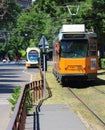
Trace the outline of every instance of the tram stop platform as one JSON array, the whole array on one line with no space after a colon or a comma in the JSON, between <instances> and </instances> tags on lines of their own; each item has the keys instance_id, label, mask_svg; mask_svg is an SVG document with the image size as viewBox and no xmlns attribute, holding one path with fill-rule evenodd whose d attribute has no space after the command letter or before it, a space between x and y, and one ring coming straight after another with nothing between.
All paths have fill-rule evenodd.
<instances>
[{"instance_id":1,"label":"tram stop platform","mask_svg":"<svg viewBox=\"0 0 105 130\"><path fill-rule=\"evenodd\" d=\"M51 104L47 105L42 105L40 109L40 113L39 111L36 115L35 113L36 119L35 117L34 124L35 122L34 130L87 130L85 126L78 116L70 109L69 105L65 104Z\"/></svg>"}]
</instances>

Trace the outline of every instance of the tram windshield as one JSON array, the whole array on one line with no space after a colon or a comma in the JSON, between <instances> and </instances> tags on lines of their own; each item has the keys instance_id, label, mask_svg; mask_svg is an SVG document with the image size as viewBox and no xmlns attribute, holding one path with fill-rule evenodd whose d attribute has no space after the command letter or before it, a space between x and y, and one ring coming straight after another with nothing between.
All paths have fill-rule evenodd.
<instances>
[{"instance_id":1,"label":"tram windshield","mask_svg":"<svg viewBox=\"0 0 105 130\"><path fill-rule=\"evenodd\" d=\"M36 50L32 50L28 53L28 57L31 62L39 60L38 59L38 52Z\"/></svg>"},{"instance_id":2,"label":"tram windshield","mask_svg":"<svg viewBox=\"0 0 105 130\"><path fill-rule=\"evenodd\" d=\"M87 57L88 49L88 44L87 40L62 40L61 43L60 49L60 53L61 57L66 58L82 58Z\"/></svg>"}]
</instances>

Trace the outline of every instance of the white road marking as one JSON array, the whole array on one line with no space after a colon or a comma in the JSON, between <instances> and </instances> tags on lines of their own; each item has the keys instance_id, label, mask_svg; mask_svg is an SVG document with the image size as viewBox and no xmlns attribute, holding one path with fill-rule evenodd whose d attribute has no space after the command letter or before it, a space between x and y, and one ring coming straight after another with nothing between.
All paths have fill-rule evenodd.
<instances>
[{"instance_id":1,"label":"white road marking","mask_svg":"<svg viewBox=\"0 0 105 130\"><path fill-rule=\"evenodd\" d=\"M5 99L0 99L0 105L2 105L7 104L5 105L9 104L9 101Z\"/></svg>"},{"instance_id":2,"label":"white road marking","mask_svg":"<svg viewBox=\"0 0 105 130\"><path fill-rule=\"evenodd\" d=\"M28 72L27 72L24 70L23 69L23 73L25 73L29 75L30 75L30 83L32 80L33 75Z\"/></svg>"},{"instance_id":3,"label":"white road marking","mask_svg":"<svg viewBox=\"0 0 105 130\"><path fill-rule=\"evenodd\" d=\"M11 94L1 94L0 97L0 105L6 104L10 104L9 103L8 99L11 97Z\"/></svg>"}]
</instances>

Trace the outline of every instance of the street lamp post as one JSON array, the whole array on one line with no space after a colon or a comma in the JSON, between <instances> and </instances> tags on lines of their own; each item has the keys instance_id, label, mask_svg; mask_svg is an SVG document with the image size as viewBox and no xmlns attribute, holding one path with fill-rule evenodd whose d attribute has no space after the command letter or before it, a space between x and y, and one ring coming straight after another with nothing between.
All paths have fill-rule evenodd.
<instances>
[{"instance_id":1,"label":"street lamp post","mask_svg":"<svg viewBox=\"0 0 105 130\"><path fill-rule=\"evenodd\" d=\"M6 31L6 56L8 59L8 33Z\"/></svg>"},{"instance_id":2,"label":"street lamp post","mask_svg":"<svg viewBox=\"0 0 105 130\"><path fill-rule=\"evenodd\" d=\"M8 40L10 33L10 31L5 31L6 43L6 57L9 62L8 53Z\"/></svg>"},{"instance_id":3,"label":"street lamp post","mask_svg":"<svg viewBox=\"0 0 105 130\"><path fill-rule=\"evenodd\" d=\"M5 30L0 30L0 33L2 33L4 37L4 41L6 44L6 49L5 47L6 52L5 56L7 60L9 60L8 57L8 40L10 33L11 32L6 30L4 31Z\"/></svg>"}]
</instances>

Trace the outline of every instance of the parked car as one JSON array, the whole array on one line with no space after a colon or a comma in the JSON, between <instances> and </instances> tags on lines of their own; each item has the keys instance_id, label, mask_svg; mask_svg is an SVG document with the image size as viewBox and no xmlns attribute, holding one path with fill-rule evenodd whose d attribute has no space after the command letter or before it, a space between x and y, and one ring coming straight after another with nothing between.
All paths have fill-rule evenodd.
<instances>
[{"instance_id":1,"label":"parked car","mask_svg":"<svg viewBox=\"0 0 105 130\"><path fill-rule=\"evenodd\" d=\"M4 63L8 61L5 59L2 60L3 64Z\"/></svg>"}]
</instances>

